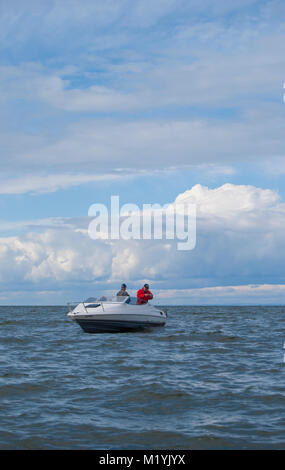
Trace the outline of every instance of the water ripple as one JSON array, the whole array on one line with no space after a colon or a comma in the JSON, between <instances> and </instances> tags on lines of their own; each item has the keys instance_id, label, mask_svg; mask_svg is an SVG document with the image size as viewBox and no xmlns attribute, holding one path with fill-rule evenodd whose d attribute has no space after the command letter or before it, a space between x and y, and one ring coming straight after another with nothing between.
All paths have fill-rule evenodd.
<instances>
[{"instance_id":1,"label":"water ripple","mask_svg":"<svg viewBox=\"0 0 285 470\"><path fill-rule=\"evenodd\" d=\"M87 335L66 317L66 307L0 307L0 413L1 417L0 442L1 449L191 449L285 449L284 422L281 412L285 403L283 345L285 340L284 307L168 307L169 319L166 327L146 332L119 334Z\"/></svg>"}]
</instances>

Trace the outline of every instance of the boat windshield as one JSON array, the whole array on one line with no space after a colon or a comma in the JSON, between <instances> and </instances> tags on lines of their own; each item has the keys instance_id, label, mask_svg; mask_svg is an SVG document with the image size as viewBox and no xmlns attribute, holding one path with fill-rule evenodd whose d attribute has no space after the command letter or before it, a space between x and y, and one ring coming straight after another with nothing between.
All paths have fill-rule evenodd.
<instances>
[{"instance_id":1,"label":"boat windshield","mask_svg":"<svg viewBox=\"0 0 285 470\"><path fill-rule=\"evenodd\" d=\"M136 299L135 297L127 296L116 296L112 298L113 303L114 302L120 302L129 304L133 305L136 304Z\"/></svg>"},{"instance_id":2,"label":"boat windshield","mask_svg":"<svg viewBox=\"0 0 285 470\"><path fill-rule=\"evenodd\" d=\"M84 303L95 302L118 302L125 303L133 305L135 305L137 300L135 297L125 296L116 296L110 297L104 296L100 296L96 298L95 297L91 297L84 301Z\"/></svg>"}]
</instances>

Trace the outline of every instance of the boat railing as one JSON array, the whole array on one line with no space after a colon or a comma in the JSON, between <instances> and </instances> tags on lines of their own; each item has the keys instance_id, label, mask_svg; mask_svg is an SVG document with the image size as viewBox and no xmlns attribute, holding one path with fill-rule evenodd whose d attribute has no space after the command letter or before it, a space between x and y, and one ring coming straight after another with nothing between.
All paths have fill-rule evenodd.
<instances>
[{"instance_id":1,"label":"boat railing","mask_svg":"<svg viewBox=\"0 0 285 470\"><path fill-rule=\"evenodd\" d=\"M68 308L69 312L72 312L77 305L82 304L83 304L85 311L87 312L85 303L86 304L90 303L92 302L88 302L80 300L81 301L72 301L67 303ZM100 302L98 301L98 303L102 303Z\"/></svg>"},{"instance_id":2,"label":"boat railing","mask_svg":"<svg viewBox=\"0 0 285 470\"><path fill-rule=\"evenodd\" d=\"M71 301L69 302L67 302L67 306L70 314L72 311L80 302L72 301Z\"/></svg>"}]
</instances>

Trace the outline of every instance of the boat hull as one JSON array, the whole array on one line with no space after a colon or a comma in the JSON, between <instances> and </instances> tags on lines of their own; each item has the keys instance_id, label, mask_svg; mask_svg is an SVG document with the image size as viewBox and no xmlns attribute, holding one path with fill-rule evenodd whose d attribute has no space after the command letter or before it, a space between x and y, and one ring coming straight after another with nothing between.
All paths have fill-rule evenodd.
<instances>
[{"instance_id":1,"label":"boat hull","mask_svg":"<svg viewBox=\"0 0 285 470\"><path fill-rule=\"evenodd\" d=\"M89 333L110 333L129 332L138 331L151 328L160 326L164 326L165 323L143 322L130 321L110 320L101 320L75 319L76 323L78 323L84 332Z\"/></svg>"}]
</instances>

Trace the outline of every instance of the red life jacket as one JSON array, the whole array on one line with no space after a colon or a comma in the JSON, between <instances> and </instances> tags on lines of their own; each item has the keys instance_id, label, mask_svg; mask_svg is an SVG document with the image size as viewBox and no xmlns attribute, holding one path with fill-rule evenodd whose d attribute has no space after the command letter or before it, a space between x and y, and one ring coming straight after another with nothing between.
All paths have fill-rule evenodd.
<instances>
[{"instance_id":1,"label":"red life jacket","mask_svg":"<svg viewBox=\"0 0 285 470\"><path fill-rule=\"evenodd\" d=\"M143 288L137 291L137 305L142 304L149 302L147 301L153 299L153 294L148 290L146 291L145 292ZM148 294L150 295L145 295Z\"/></svg>"}]
</instances>

